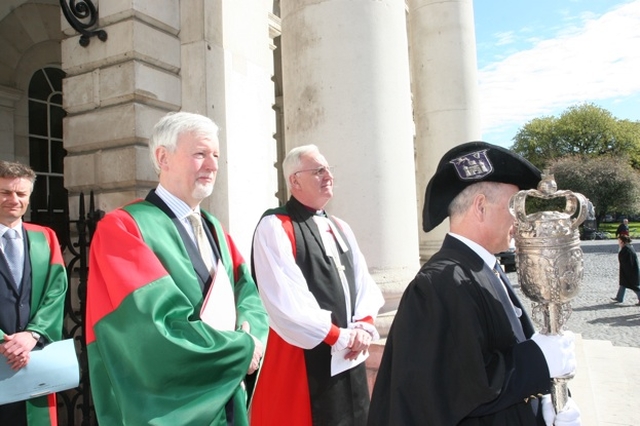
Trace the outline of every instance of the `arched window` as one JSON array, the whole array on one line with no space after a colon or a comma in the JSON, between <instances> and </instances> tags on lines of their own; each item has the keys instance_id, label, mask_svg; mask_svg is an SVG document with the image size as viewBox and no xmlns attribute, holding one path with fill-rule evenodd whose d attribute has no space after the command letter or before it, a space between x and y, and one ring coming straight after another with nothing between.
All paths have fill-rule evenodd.
<instances>
[{"instance_id":1,"label":"arched window","mask_svg":"<svg viewBox=\"0 0 640 426\"><path fill-rule=\"evenodd\" d=\"M63 119L66 115L62 105L62 81L65 76L64 72L58 68L46 67L35 72L31 79L29 86L29 143L30 165L37 174L37 178L31 200L31 221L38 223L50 223L52 219L45 216L49 209L49 202L55 216L62 214L66 209L68 198L63 179L63 162L66 152L63 147L63 133L62 129Z\"/></svg>"}]
</instances>

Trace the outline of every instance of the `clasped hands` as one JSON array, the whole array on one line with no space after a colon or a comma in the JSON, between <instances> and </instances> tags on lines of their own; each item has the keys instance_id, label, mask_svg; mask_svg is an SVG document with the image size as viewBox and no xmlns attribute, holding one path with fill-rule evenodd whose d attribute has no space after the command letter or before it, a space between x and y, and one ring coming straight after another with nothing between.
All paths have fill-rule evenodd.
<instances>
[{"instance_id":1,"label":"clasped hands","mask_svg":"<svg viewBox=\"0 0 640 426\"><path fill-rule=\"evenodd\" d=\"M18 370L26 366L30 358L30 351L36 346L37 342L33 337L30 332L20 332L10 335L4 334L4 342L0 343L0 354L5 356L7 358L7 362L13 370Z\"/></svg>"},{"instance_id":2,"label":"clasped hands","mask_svg":"<svg viewBox=\"0 0 640 426\"><path fill-rule=\"evenodd\" d=\"M349 342L347 346L351 350L345 355L345 359L350 360L356 359L361 353L366 354L372 341L372 336L368 332L363 329L358 328L350 329Z\"/></svg>"},{"instance_id":3,"label":"clasped hands","mask_svg":"<svg viewBox=\"0 0 640 426\"><path fill-rule=\"evenodd\" d=\"M355 327L347 329L343 328L340 329L340 336L332 347L332 354L346 349L350 350L345 354L344 358L348 360L354 360L361 354L366 354L372 341L372 336L369 332L362 328Z\"/></svg>"}]
</instances>

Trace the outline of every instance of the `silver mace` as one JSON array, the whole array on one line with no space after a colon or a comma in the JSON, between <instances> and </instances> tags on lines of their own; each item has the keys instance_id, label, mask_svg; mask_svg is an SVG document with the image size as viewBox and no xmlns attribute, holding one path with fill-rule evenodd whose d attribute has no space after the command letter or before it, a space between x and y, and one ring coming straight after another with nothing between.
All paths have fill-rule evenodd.
<instances>
[{"instance_id":1,"label":"silver mace","mask_svg":"<svg viewBox=\"0 0 640 426\"><path fill-rule=\"evenodd\" d=\"M565 190L558 191L553 175L545 171L536 190L519 191L510 200L509 209L516 219L515 231L516 258L519 283L524 294L533 301L533 319L540 329L540 334L553 335L561 335L565 324L571 313L571 307L569 301L577 295L583 275L583 255L580 245L578 226L586 219L588 200L581 194ZM563 197L566 201L564 211L543 211L527 214L525 205L528 197L546 200ZM552 401L556 412L561 411L568 399L567 383L574 375L570 375L552 379L551 388Z\"/></svg>"}]
</instances>

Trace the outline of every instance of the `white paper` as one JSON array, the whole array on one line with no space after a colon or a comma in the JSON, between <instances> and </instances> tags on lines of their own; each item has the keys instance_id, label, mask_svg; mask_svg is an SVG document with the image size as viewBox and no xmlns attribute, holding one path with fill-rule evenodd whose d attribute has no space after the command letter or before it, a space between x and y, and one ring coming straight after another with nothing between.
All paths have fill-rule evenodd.
<instances>
[{"instance_id":1,"label":"white paper","mask_svg":"<svg viewBox=\"0 0 640 426\"><path fill-rule=\"evenodd\" d=\"M73 339L68 339L62 341L50 343L40 350L31 350L30 357L27 365L19 370L12 370L4 357L0 355L0 405L28 399L77 387L79 383L79 366L75 350Z\"/></svg>"},{"instance_id":2,"label":"white paper","mask_svg":"<svg viewBox=\"0 0 640 426\"><path fill-rule=\"evenodd\" d=\"M342 372L352 368L358 365L363 362L367 359L369 355L368 351L364 354L361 352L355 359L351 360L345 359L345 357L350 351L349 347L342 350L332 353L331 366L331 376L334 376Z\"/></svg>"},{"instance_id":3,"label":"white paper","mask_svg":"<svg viewBox=\"0 0 640 426\"><path fill-rule=\"evenodd\" d=\"M205 298L200 313L200 320L217 330L235 330L236 324L235 299L232 286L223 264L219 260L216 269L211 285Z\"/></svg>"}]
</instances>

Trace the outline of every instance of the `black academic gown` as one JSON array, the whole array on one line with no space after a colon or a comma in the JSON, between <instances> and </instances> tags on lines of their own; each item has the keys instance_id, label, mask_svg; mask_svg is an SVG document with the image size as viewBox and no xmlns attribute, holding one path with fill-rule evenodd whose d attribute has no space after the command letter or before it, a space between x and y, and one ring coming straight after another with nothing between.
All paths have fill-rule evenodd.
<instances>
[{"instance_id":1,"label":"black academic gown","mask_svg":"<svg viewBox=\"0 0 640 426\"><path fill-rule=\"evenodd\" d=\"M440 251L427 262L406 289L389 333L373 392L368 421L368 426L389 425L445 426L450 425L498 425L509 426L542 424L540 416L536 416L529 396L548 393L550 381L548 369L543 354L534 341L526 340L533 332L532 324L524 311L519 320L522 329L516 334L496 291L496 277L479 256L463 243L451 236L447 236ZM509 294L517 307L521 304L511 289Z\"/></svg>"}]
</instances>

